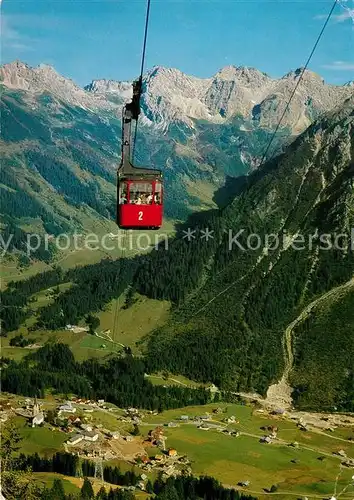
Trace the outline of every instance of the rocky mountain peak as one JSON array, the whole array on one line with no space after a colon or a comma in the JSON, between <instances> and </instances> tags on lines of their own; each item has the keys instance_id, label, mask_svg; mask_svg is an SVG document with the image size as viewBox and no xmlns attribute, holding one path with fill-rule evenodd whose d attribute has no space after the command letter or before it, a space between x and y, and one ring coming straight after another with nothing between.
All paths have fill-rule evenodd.
<instances>
[{"instance_id":1,"label":"rocky mountain peak","mask_svg":"<svg viewBox=\"0 0 354 500\"><path fill-rule=\"evenodd\" d=\"M249 67L229 65L222 68L214 75L209 78L200 78L188 75L177 69L160 66L155 66L144 75L142 103L144 122L165 130L174 122L181 122L193 128L195 120L203 119L215 123L221 123L238 115L252 121L257 126L271 129L275 127L303 69L299 68L288 73L280 79L275 79L256 69ZM92 109L97 108L111 109L119 106L131 98L132 92L131 82L102 79L94 80L83 89L76 85L73 81L58 74L54 68L48 65L42 65L32 68L19 60L0 67L0 73L3 84L10 88L28 91L29 95L45 92L49 92L61 100ZM353 81L343 86L327 85L319 75L306 69L298 89L284 118L283 125L288 127L295 134L301 132L320 114L333 108L353 93Z\"/></svg>"},{"instance_id":2,"label":"rocky mountain peak","mask_svg":"<svg viewBox=\"0 0 354 500\"><path fill-rule=\"evenodd\" d=\"M99 80L94 80L88 85L84 87L86 91L99 94L110 93L118 93L121 97L129 99L132 95L132 86L131 82L126 82L113 80L101 79L97 79Z\"/></svg>"},{"instance_id":3,"label":"rocky mountain peak","mask_svg":"<svg viewBox=\"0 0 354 500\"><path fill-rule=\"evenodd\" d=\"M32 67L20 61L15 61L4 65L0 67L0 79L5 86L11 89L23 90L27 92L27 98L30 99L32 95L48 92L54 97L62 101L78 106L89 108L112 107L105 99L98 98L89 94L72 80L61 75L51 66L47 64L41 64L36 67Z\"/></svg>"}]
</instances>

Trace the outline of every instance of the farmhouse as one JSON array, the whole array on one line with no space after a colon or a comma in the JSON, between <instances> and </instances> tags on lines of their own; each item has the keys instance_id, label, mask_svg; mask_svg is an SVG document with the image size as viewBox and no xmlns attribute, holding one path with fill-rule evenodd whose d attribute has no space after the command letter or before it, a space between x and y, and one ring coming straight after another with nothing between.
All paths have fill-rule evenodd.
<instances>
[{"instance_id":1,"label":"farmhouse","mask_svg":"<svg viewBox=\"0 0 354 500\"><path fill-rule=\"evenodd\" d=\"M71 402L69 401L65 404L60 406L59 408L59 412L65 412L74 413L76 412L76 408L73 407Z\"/></svg>"},{"instance_id":2,"label":"farmhouse","mask_svg":"<svg viewBox=\"0 0 354 500\"><path fill-rule=\"evenodd\" d=\"M77 444L83 440L83 436L79 434L76 434L67 441L67 444L70 445L75 445Z\"/></svg>"},{"instance_id":3,"label":"farmhouse","mask_svg":"<svg viewBox=\"0 0 354 500\"><path fill-rule=\"evenodd\" d=\"M263 436L260 440L261 443L265 443L270 444L272 442L270 437L268 436Z\"/></svg>"},{"instance_id":4,"label":"farmhouse","mask_svg":"<svg viewBox=\"0 0 354 500\"><path fill-rule=\"evenodd\" d=\"M85 432L84 436L84 440L92 442L97 441L99 434L97 432L93 431L91 432Z\"/></svg>"}]
</instances>

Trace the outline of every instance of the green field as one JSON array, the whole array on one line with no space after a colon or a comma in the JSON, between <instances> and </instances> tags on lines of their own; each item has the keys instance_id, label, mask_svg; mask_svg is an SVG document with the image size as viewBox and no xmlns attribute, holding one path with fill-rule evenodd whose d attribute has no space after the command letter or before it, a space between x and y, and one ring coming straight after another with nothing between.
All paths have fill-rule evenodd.
<instances>
[{"instance_id":1,"label":"green field","mask_svg":"<svg viewBox=\"0 0 354 500\"><path fill-rule=\"evenodd\" d=\"M0 266L1 270L1 274L0 287L1 290L5 289L8 283L12 281L17 281L28 278L34 275L39 273L50 269L50 266L43 262L34 262L29 268L19 269L17 261L13 258L7 258L6 261L2 261Z\"/></svg>"},{"instance_id":2,"label":"green field","mask_svg":"<svg viewBox=\"0 0 354 500\"><path fill-rule=\"evenodd\" d=\"M215 477L226 485L235 486L241 481L250 480L249 490L255 493L262 499L264 488L269 488L274 484L278 485L276 498L293 498L297 495L320 495L334 495L336 477L339 473L341 460L331 454L341 449L346 451L348 456L354 457L354 444L311 431L301 432L292 421L282 419L265 418L254 413L250 406L215 404L202 407L192 407L176 410L170 410L156 416L146 417L150 424L142 427L145 434L157 424L163 424L175 419L179 419L182 414L190 417L201 416L207 412L211 413L214 408L227 408L226 413L212 414L213 423L233 414L238 422L234 424L223 424L230 430L236 429L241 433L239 437L234 437L220 433L212 429L206 431L198 429L193 423L182 423L176 428L165 428L166 446L176 448L180 456L185 454L191 459L193 472L197 474L207 474ZM270 444L259 443L260 437L265 434L259 427L275 424L279 429L278 435L279 439ZM354 471L350 469L343 468L338 480L337 492L348 486ZM344 499L352 499L353 488L351 485L340 497ZM288 445L297 440L299 444L298 450ZM324 455L325 459L321 461L317 458ZM290 462L296 459L296 463Z\"/></svg>"},{"instance_id":3,"label":"green field","mask_svg":"<svg viewBox=\"0 0 354 500\"><path fill-rule=\"evenodd\" d=\"M135 346L136 342L163 323L166 319L169 313L170 305L169 301L161 301L152 299L136 294L137 301L127 309L123 309L124 301L124 296L110 302L105 308L106 309L97 315L100 320L100 331L110 330L111 338L116 342L131 347L133 351L138 352L138 350Z\"/></svg>"},{"instance_id":4,"label":"green field","mask_svg":"<svg viewBox=\"0 0 354 500\"><path fill-rule=\"evenodd\" d=\"M154 385L171 386L178 385L176 386L192 387L190 388L197 387L205 387L208 385L193 381L181 375L168 374L168 379L164 378L162 373L158 373L154 374L149 374L145 377Z\"/></svg>"},{"instance_id":5,"label":"green field","mask_svg":"<svg viewBox=\"0 0 354 500\"><path fill-rule=\"evenodd\" d=\"M56 331L41 330L33 332L27 335L25 330L20 330L12 334L5 338L1 338L2 356L18 360L37 349L33 349L9 346L9 342L11 338L21 333L36 339L37 345L43 345L49 340L54 340L68 344L72 350L77 361L81 361L90 358L101 358L112 354L120 350L119 346L107 341L98 338L85 332L76 333L64 330ZM103 345L107 346L105 348L101 347Z\"/></svg>"},{"instance_id":6,"label":"green field","mask_svg":"<svg viewBox=\"0 0 354 500\"><path fill-rule=\"evenodd\" d=\"M8 282L22 280L41 272L49 270L55 265L59 265L64 269L69 269L78 266L93 264L107 258L114 259L131 256L150 251L159 241L164 241L164 236L169 237L174 235L175 231L175 222L171 220L165 220L161 229L154 231L128 231L124 233L117 227L114 221L93 217L89 214L81 213L81 220L85 229L80 231L84 236L93 233L98 237L99 244L85 245L85 239L80 238L75 246L73 239L70 247L66 250L59 252L55 260L49 264L39 261L33 261L28 268L20 268L16 257L10 254L5 257L1 264L1 278L0 289L6 288ZM29 233L37 232L33 224L25 228ZM103 239L107 234L120 235L120 239L107 237ZM145 234L149 235L149 240L143 236Z\"/></svg>"},{"instance_id":7,"label":"green field","mask_svg":"<svg viewBox=\"0 0 354 500\"><path fill-rule=\"evenodd\" d=\"M22 438L20 452L27 454L37 453L41 455L50 455L61 449L63 444L68 438L66 433L57 430L53 431L46 427L37 427L33 428L26 424L26 419L19 417L14 417Z\"/></svg>"},{"instance_id":8,"label":"green field","mask_svg":"<svg viewBox=\"0 0 354 500\"><path fill-rule=\"evenodd\" d=\"M44 487L49 488L53 486L54 479L59 479L62 481L65 493L69 495L70 494L79 494L81 483L84 481L74 477L65 476L61 474L50 472L35 472L33 474L37 482Z\"/></svg>"}]
</instances>

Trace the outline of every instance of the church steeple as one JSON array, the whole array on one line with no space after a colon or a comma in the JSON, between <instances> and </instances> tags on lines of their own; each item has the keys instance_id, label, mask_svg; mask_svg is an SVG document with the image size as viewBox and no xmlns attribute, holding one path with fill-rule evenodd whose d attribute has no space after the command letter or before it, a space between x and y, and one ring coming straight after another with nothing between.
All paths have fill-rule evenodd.
<instances>
[{"instance_id":1,"label":"church steeple","mask_svg":"<svg viewBox=\"0 0 354 500\"><path fill-rule=\"evenodd\" d=\"M35 396L33 408L33 417L34 417L40 413L40 409L39 405L37 401L37 397Z\"/></svg>"}]
</instances>

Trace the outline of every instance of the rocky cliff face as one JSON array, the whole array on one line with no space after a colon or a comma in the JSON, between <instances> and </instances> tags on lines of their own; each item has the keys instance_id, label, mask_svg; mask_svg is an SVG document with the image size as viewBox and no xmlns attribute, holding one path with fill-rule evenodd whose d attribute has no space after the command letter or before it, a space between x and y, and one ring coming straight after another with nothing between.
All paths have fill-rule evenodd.
<instances>
[{"instance_id":1,"label":"rocky cliff face","mask_svg":"<svg viewBox=\"0 0 354 500\"><path fill-rule=\"evenodd\" d=\"M212 123L224 123L236 116L252 121L257 126L271 129L275 127L301 74L301 69L290 72L282 78L274 79L253 68L230 66L224 67L215 75L207 79L203 79L187 75L176 69L157 66L144 75L142 104L144 122L166 131L173 123L182 123L193 128L196 120L206 120ZM1 80L8 88L24 90L31 93L49 92L69 103L92 109L113 109L119 107L131 97L131 83L108 80L94 80L83 89L70 80L61 76L50 66L42 65L37 68L32 68L21 62L17 61L3 66L0 71ZM288 128L295 134L301 133L320 113L330 110L342 102L353 93L353 85L336 86L326 84L320 76L310 71L306 71L283 121L283 126Z\"/></svg>"},{"instance_id":2,"label":"rocky cliff face","mask_svg":"<svg viewBox=\"0 0 354 500\"><path fill-rule=\"evenodd\" d=\"M153 68L144 78L143 106L146 117L152 122L166 130L172 122L182 122L192 127L195 120L203 119L215 123L222 123L237 115L252 120L258 126L269 128L275 127L301 74L301 68L289 73L280 79L273 79L256 69L243 67L227 66L211 78L202 79L186 75L179 70L160 67ZM300 133L321 113L327 111L336 106L353 93L352 87L327 85L320 76L310 71L306 71L283 121L283 126L291 129L294 134ZM111 91L112 86L116 92L117 86L104 85L99 81L93 83L103 94Z\"/></svg>"},{"instance_id":3,"label":"rocky cliff face","mask_svg":"<svg viewBox=\"0 0 354 500\"><path fill-rule=\"evenodd\" d=\"M27 101L31 101L35 95L48 93L55 98L63 101L67 103L85 108L106 108L111 109L113 106L102 96L97 96L93 93L90 93L81 88L71 80L57 73L53 67L43 64L35 68L33 68L19 60L11 63L3 65L0 69L0 81L7 89L26 91Z\"/></svg>"}]
</instances>

